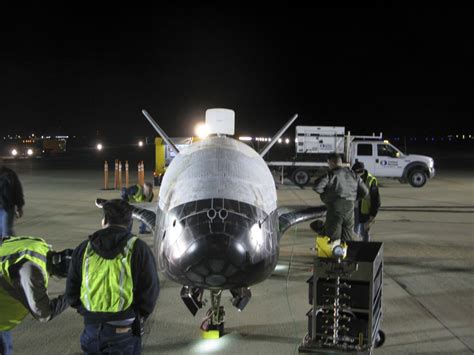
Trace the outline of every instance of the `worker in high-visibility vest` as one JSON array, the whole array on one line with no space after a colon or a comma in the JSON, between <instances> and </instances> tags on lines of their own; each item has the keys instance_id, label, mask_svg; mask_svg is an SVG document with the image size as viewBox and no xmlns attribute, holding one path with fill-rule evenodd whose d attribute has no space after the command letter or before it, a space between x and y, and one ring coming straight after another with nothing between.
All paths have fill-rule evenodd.
<instances>
[{"instance_id":1,"label":"worker in high-visibility vest","mask_svg":"<svg viewBox=\"0 0 474 355\"><path fill-rule=\"evenodd\" d=\"M49 276L67 277L69 266L73 249L67 249L57 253L41 238L21 236L5 238L0 246L0 354L8 355L13 353L13 345L10 331L19 324L29 314L41 322L49 321L65 310L68 305L63 294L50 300L47 291Z\"/></svg>"},{"instance_id":2,"label":"worker in high-visibility vest","mask_svg":"<svg viewBox=\"0 0 474 355\"><path fill-rule=\"evenodd\" d=\"M159 292L159 281L152 252L145 242L131 234L129 227L132 219L132 208L127 202L120 199L106 201L102 206L104 214L102 222L103 229L98 230L76 248L73 255L66 288L67 301L84 317L84 330L80 338L81 349L87 354L111 353L130 354L139 354L141 350L141 338L144 322L154 310Z\"/></svg>"},{"instance_id":3,"label":"worker in high-visibility vest","mask_svg":"<svg viewBox=\"0 0 474 355\"><path fill-rule=\"evenodd\" d=\"M354 212L354 220L355 218L354 230L355 234L359 236L363 241L369 241L370 235L370 229L381 205L381 201L379 192L377 179L366 170L363 162L358 161L353 165L352 169L362 180L366 185L369 190L369 194L357 203Z\"/></svg>"},{"instance_id":4,"label":"worker in high-visibility vest","mask_svg":"<svg viewBox=\"0 0 474 355\"><path fill-rule=\"evenodd\" d=\"M122 188L121 193L121 198L126 201L130 203L152 202L154 196L153 191L153 186L150 182L146 182L142 185L138 184L131 186L128 188ZM139 233L142 234L149 233L145 224L141 223L139 227Z\"/></svg>"}]
</instances>

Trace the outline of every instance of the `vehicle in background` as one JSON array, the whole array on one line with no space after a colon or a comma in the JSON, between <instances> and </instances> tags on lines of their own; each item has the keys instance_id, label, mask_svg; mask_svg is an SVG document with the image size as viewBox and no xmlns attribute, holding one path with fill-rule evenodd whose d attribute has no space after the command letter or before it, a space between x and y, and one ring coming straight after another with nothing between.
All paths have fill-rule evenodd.
<instances>
[{"instance_id":1,"label":"vehicle in background","mask_svg":"<svg viewBox=\"0 0 474 355\"><path fill-rule=\"evenodd\" d=\"M47 156L59 154L66 152L66 139L64 138L46 138L42 139L42 155Z\"/></svg>"},{"instance_id":2,"label":"vehicle in background","mask_svg":"<svg viewBox=\"0 0 474 355\"><path fill-rule=\"evenodd\" d=\"M378 177L394 178L403 183L409 183L414 187L423 187L428 179L435 175L434 161L431 157L420 155L404 154L387 140L383 140L382 134L369 136L351 136L349 132L345 135L345 127L317 126L297 126L295 142L296 148L296 157L290 161L268 161L268 165L275 168L279 167L282 179L287 176L296 184L301 186L309 183L311 178L323 173L327 168L326 158L330 154L335 152L343 155L345 163L351 166L358 161L363 162L367 170L372 174Z\"/></svg>"},{"instance_id":3,"label":"vehicle in background","mask_svg":"<svg viewBox=\"0 0 474 355\"><path fill-rule=\"evenodd\" d=\"M2 146L0 155L4 158L9 159L17 159L38 158L64 153L66 150L66 138L43 138L29 137L24 139L20 138L4 140Z\"/></svg>"},{"instance_id":4,"label":"vehicle in background","mask_svg":"<svg viewBox=\"0 0 474 355\"><path fill-rule=\"evenodd\" d=\"M177 155L175 151L168 145L165 142L161 137L155 137L155 166L153 174L154 176L154 186L160 186L164 174L168 166L176 155ZM177 137L171 138L176 145L179 150L181 150L195 142L200 139L196 137Z\"/></svg>"}]
</instances>

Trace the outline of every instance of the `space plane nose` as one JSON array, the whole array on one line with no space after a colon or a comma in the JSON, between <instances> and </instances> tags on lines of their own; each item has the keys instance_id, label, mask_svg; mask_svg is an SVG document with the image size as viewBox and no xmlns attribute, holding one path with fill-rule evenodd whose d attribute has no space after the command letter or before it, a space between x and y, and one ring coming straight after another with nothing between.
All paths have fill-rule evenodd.
<instances>
[{"instance_id":1,"label":"space plane nose","mask_svg":"<svg viewBox=\"0 0 474 355\"><path fill-rule=\"evenodd\" d=\"M276 234L272 234L269 228L260 227L258 223L259 218L249 218L249 214L244 215L242 206L237 214L232 209L216 208L214 201L211 209L209 204L202 209L195 205L190 207L186 206L176 213L176 219L171 221L171 227L167 229L165 253L167 265L165 269L169 276L182 284L209 289L230 289L238 287L249 286L266 278L274 269L278 255L278 248Z\"/></svg>"},{"instance_id":2,"label":"space plane nose","mask_svg":"<svg viewBox=\"0 0 474 355\"><path fill-rule=\"evenodd\" d=\"M178 264L181 271L193 284L199 284L208 288L217 287L224 287L229 284L236 283L242 280L238 276L240 272L246 269L247 253L244 246L229 235L214 233L196 238L194 238L196 232L192 232L192 238L187 238L189 242L188 246L183 254L175 262Z\"/></svg>"}]
</instances>

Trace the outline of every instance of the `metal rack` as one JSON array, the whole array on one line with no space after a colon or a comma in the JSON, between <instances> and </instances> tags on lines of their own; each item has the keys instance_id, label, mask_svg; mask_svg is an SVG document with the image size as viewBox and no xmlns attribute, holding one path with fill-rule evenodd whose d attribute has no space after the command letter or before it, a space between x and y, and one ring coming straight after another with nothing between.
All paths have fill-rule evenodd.
<instances>
[{"instance_id":1,"label":"metal rack","mask_svg":"<svg viewBox=\"0 0 474 355\"><path fill-rule=\"evenodd\" d=\"M348 256L344 259L315 257L313 275L308 279L309 289L309 303L313 306L307 314L308 318L308 332L299 348L299 352L310 353L340 354L345 353L371 354L374 347L380 347L386 338L380 328L382 317L383 261L383 243L377 242L348 242Z\"/></svg>"}]
</instances>

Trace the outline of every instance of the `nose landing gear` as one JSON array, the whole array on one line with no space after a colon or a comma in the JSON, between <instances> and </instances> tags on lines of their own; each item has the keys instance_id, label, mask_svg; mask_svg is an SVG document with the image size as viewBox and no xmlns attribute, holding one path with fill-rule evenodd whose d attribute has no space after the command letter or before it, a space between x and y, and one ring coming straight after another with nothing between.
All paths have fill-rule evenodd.
<instances>
[{"instance_id":1,"label":"nose landing gear","mask_svg":"<svg viewBox=\"0 0 474 355\"><path fill-rule=\"evenodd\" d=\"M215 339L224 336L224 319L225 315L224 306L220 305L222 290L216 291L211 289L211 307L207 312L205 317L201 325L202 335L204 339Z\"/></svg>"}]
</instances>

